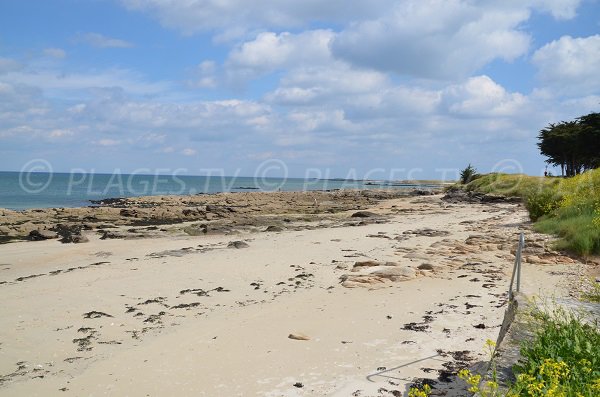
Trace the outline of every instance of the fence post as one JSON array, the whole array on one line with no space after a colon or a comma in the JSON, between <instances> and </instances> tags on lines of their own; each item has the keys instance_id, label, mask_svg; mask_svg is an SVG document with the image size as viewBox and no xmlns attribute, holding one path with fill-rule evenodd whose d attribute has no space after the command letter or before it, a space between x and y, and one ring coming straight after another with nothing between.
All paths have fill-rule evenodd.
<instances>
[{"instance_id":1,"label":"fence post","mask_svg":"<svg viewBox=\"0 0 600 397\"><path fill-rule=\"evenodd\" d=\"M522 250L524 246L524 234L522 231L519 236L518 246L515 253L515 263L514 265L508 292L509 300L512 300L513 294L513 286L515 279L516 275L516 291L519 292L520 290L520 280L521 264Z\"/></svg>"},{"instance_id":2,"label":"fence post","mask_svg":"<svg viewBox=\"0 0 600 397\"><path fill-rule=\"evenodd\" d=\"M525 233L521 232L519 238L518 255L517 259L518 263L517 268L517 272L516 291L519 292L520 290L521 271L522 255L522 250L524 247L524 234Z\"/></svg>"}]
</instances>

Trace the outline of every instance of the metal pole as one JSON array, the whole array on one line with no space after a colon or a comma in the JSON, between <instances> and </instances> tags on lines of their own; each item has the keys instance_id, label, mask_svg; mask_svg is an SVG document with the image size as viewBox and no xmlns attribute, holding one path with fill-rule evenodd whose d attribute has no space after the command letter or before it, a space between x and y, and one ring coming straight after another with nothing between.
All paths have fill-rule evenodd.
<instances>
[{"instance_id":1,"label":"metal pole","mask_svg":"<svg viewBox=\"0 0 600 397\"><path fill-rule=\"evenodd\" d=\"M524 234L525 233L521 232L519 238L519 244L517 254L517 270L516 291L518 292L520 291L521 269L522 250L524 246Z\"/></svg>"}]
</instances>

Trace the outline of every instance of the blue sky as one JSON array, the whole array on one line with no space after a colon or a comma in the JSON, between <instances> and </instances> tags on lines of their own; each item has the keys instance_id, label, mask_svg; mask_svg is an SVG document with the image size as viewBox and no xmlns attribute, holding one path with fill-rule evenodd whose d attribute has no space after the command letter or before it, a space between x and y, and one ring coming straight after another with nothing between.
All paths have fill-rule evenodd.
<instances>
[{"instance_id":1,"label":"blue sky","mask_svg":"<svg viewBox=\"0 0 600 397\"><path fill-rule=\"evenodd\" d=\"M271 176L286 172L291 176L398 178L451 178L470 161L482 172L501 170L540 174L545 167L535 145L537 132L549 123L600 111L600 5L599 0L483 0L328 0L227 0L59 0L49 1L7 0L0 2L0 170L19 170L31 160L45 159L54 171L86 170L100 172L148 170L152 172L202 174L218 172L250 176L268 167Z\"/></svg>"}]
</instances>

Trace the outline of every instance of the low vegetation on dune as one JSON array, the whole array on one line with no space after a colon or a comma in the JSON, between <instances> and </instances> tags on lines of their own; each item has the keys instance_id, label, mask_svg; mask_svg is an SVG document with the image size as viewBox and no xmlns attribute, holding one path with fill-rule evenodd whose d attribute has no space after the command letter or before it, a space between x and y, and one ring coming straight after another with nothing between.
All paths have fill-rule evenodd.
<instances>
[{"instance_id":1,"label":"low vegetation on dune","mask_svg":"<svg viewBox=\"0 0 600 397\"><path fill-rule=\"evenodd\" d=\"M570 178L550 177L536 177L519 174L503 174L495 173L478 176L462 188L466 190L522 198L529 212L531 220L535 222L534 229L541 232L558 236L557 249L567 250L583 256L600 254L600 168L587 171Z\"/></svg>"}]
</instances>

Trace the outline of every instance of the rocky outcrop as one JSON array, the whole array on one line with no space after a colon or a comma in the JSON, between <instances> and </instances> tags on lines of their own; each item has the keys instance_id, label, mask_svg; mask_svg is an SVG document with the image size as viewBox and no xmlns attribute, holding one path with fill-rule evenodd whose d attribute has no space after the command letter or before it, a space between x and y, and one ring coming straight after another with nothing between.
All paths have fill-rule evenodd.
<instances>
[{"instance_id":1,"label":"rocky outcrop","mask_svg":"<svg viewBox=\"0 0 600 397\"><path fill-rule=\"evenodd\" d=\"M352 273L360 273L358 274L345 274L340 277L341 285L347 288L353 288L360 287L373 289L383 287L388 283L406 281L411 280L416 278L418 274L417 270L407 266L394 262L384 262L372 261L360 261L356 262L351 270Z\"/></svg>"},{"instance_id":2,"label":"rocky outcrop","mask_svg":"<svg viewBox=\"0 0 600 397\"><path fill-rule=\"evenodd\" d=\"M510 197L499 195L494 195L471 191L468 191L456 188L450 188L442 198L445 201L451 203L518 203L522 202L522 199L518 197Z\"/></svg>"}]
</instances>

